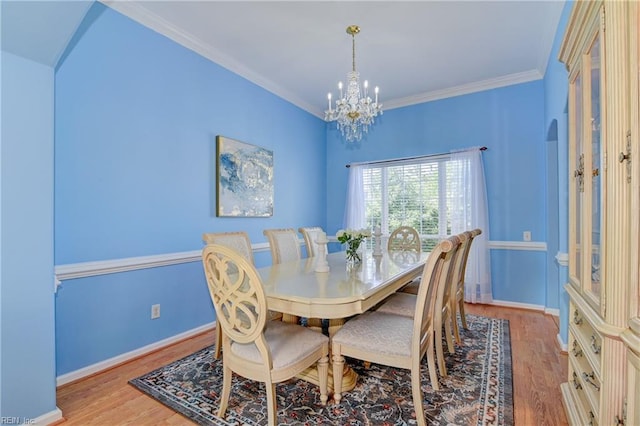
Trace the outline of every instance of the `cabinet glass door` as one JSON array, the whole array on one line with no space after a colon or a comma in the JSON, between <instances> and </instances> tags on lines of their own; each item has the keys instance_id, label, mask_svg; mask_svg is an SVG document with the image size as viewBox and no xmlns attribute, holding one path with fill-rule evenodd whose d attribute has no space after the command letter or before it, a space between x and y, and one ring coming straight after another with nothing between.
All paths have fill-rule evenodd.
<instances>
[{"instance_id":1,"label":"cabinet glass door","mask_svg":"<svg viewBox=\"0 0 640 426\"><path fill-rule=\"evenodd\" d=\"M592 297L595 303L599 303L601 291L601 260L603 256L601 242L601 229L603 208L601 187L602 183L601 156L601 100L601 66L600 39L599 34L592 44L588 55L590 59L589 63L590 67L590 121L589 125L590 133L591 162L589 175L591 179L591 215L590 219L591 239L589 259L590 267L590 278L586 280L588 285L585 289Z\"/></svg>"},{"instance_id":2,"label":"cabinet glass door","mask_svg":"<svg viewBox=\"0 0 640 426\"><path fill-rule=\"evenodd\" d=\"M583 200L584 176L584 158L582 137L583 94L582 75L578 72L570 87L570 124L574 131L571 138L571 150L572 154L571 163L571 168L573 171L573 189L571 192L571 207L572 220L569 222L573 224L570 230L570 236L571 240L570 249L571 262L569 262L569 267L570 281L577 289L581 290L582 282L582 252L582 226Z\"/></svg>"}]
</instances>

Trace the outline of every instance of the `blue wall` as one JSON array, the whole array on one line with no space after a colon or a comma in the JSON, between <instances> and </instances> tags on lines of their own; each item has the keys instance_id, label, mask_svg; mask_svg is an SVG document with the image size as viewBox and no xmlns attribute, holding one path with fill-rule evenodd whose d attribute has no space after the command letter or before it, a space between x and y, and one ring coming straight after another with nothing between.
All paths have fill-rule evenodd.
<instances>
[{"instance_id":1,"label":"blue wall","mask_svg":"<svg viewBox=\"0 0 640 426\"><path fill-rule=\"evenodd\" d=\"M547 133L554 133L553 126L557 135L557 210L557 252L566 254L568 250L568 180L569 176L568 165L568 126L567 119L568 85L567 80L568 76L566 68L557 58L573 4L573 1L567 1L564 7L557 30L544 79L545 97L545 125ZM563 286L567 281L568 274L567 267L558 265L554 257L556 253L549 252L548 261L550 266L557 274L557 296L560 313L560 336L564 344L568 342L568 308L569 298ZM549 212L553 211L552 205Z\"/></svg>"},{"instance_id":2,"label":"blue wall","mask_svg":"<svg viewBox=\"0 0 640 426\"><path fill-rule=\"evenodd\" d=\"M183 47L98 3L93 6L56 73L55 186L55 265L200 250L202 232L245 230L254 243L264 242L263 229L325 225L325 122ZM65 281L56 296L57 373L64 374L215 320L200 263L193 263ZM274 152L275 193L274 214L271 218L215 218L215 136L222 135L267 148ZM150 320L150 305L161 303L161 319ZM255 260L259 264L271 261L262 253Z\"/></svg>"},{"instance_id":3,"label":"blue wall","mask_svg":"<svg viewBox=\"0 0 640 426\"><path fill-rule=\"evenodd\" d=\"M531 231L533 241L546 241L545 215L545 164L546 160L544 140L544 89L542 80L531 82L386 111L374 128L361 143L347 145L339 136L334 125L329 125L327 141L327 198L328 202L327 221L328 232L333 232L342 227L348 170L344 167L347 163L442 153L473 146L485 146L489 148L483 155L487 185L490 221L490 241L522 241L522 231ZM517 253L507 250L492 250L493 299L544 306L546 298L546 260L543 252L523 251Z\"/></svg>"},{"instance_id":4,"label":"blue wall","mask_svg":"<svg viewBox=\"0 0 640 426\"><path fill-rule=\"evenodd\" d=\"M36 418L44 413L55 412L54 318L53 221L53 69L3 51L1 55L2 73L2 123L0 153L1 163L0 172L1 194L0 281L0 399L0 417Z\"/></svg>"}]
</instances>

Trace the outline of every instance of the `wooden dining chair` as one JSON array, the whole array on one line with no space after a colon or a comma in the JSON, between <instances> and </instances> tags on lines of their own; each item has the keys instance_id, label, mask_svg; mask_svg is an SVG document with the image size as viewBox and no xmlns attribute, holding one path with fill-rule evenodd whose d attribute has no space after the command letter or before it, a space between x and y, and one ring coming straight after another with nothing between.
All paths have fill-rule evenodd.
<instances>
[{"instance_id":1,"label":"wooden dining chair","mask_svg":"<svg viewBox=\"0 0 640 426\"><path fill-rule=\"evenodd\" d=\"M270 247L273 265L294 260L299 260L301 257L300 244L297 232L292 228L288 228L284 229L267 229L262 232L267 237Z\"/></svg>"},{"instance_id":2,"label":"wooden dining chair","mask_svg":"<svg viewBox=\"0 0 640 426\"><path fill-rule=\"evenodd\" d=\"M318 245L316 242L320 234L324 232L321 227L300 227L298 230L304 237L306 247L307 257L315 257L318 253ZM310 327L318 331L322 331L323 327L322 322L324 321L319 318L306 318L304 321L308 327Z\"/></svg>"},{"instance_id":3,"label":"wooden dining chair","mask_svg":"<svg viewBox=\"0 0 640 426\"><path fill-rule=\"evenodd\" d=\"M249 236L246 232L238 231L240 232L204 233L202 237L204 244L219 244L234 249L244 257L248 261L253 265L254 261L253 252ZM214 354L215 359L219 359L222 348L221 346L222 336L221 326L217 323L216 328L216 344Z\"/></svg>"},{"instance_id":4,"label":"wooden dining chair","mask_svg":"<svg viewBox=\"0 0 640 426\"><path fill-rule=\"evenodd\" d=\"M254 266L235 250L218 244L209 244L203 249L202 259L210 295L214 305L223 334L223 381L218 416L224 419L230 395L233 372L251 380L265 382L269 426L275 425L277 419L276 384L290 379L310 367L317 365L321 402L324 406L327 402L329 338L322 334L298 325L277 321L267 321L268 316L266 298L261 279Z\"/></svg>"},{"instance_id":5,"label":"wooden dining chair","mask_svg":"<svg viewBox=\"0 0 640 426\"><path fill-rule=\"evenodd\" d=\"M247 233L242 231L238 231L236 232L204 233L202 237L204 244L219 244L236 250L246 259L252 264L254 263L253 249L252 248L250 239Z\"/></svg>"},{"instance_id":6,"label":"wooden dining chair","mask_svg":"<svg viewBox=\"0 0 640 426\"><path fill-rule=\"evenodd\" d=\"M392 231L387 242L387 249L390 253L395 252L405 252L420 253L422 249L421 246L420 236L415 228L407 226L400 226ZM420 278L416 278L401 289L401 291L410 292L416 295L420 282Z\"/></svg>"},{"instance_id":7,"label":"wooden dining chair","mask_svg":"<svg viewBox=\"0 0 640 426\"><path fill-rule=\"evenodd\" d=\"M272 264L278 264L290 261L301 259L300 243L298 239L298 233L292 228L283 228L279 229L267 229L262 232L267 238L269 243L272 260ZM283 314L283 321L294 323L300 323L300 317L287 314Z\"/></svg>"},{"instance_id":8,"label":"wooden dining chair","mask_svg":"<svg viewBox=\"0 0 640 426\"><path fill-rule=\"evenodd\" d=\"M445 377L447 374L442 341L442 329L445 328L445 336L449 353L455 353L452 336L453 332L451 327L452 317L450 306L450 295L452 291L456 268L460 261L463 244L467 241L467 237L464 233L452 237L458 239L458 244L451 255L451 261L448 265L447 271L442 273L440 277L442 281L438 288L435 305L433 323L436 357L438 364L438 368L442 377ZM415 309L419 296L407 293L398 292L389 297L377 310L379 312L411 317L415 314Z\"/></svg>"},{"instance_id":9,"label":"wooden dining chair","mask_svg":"<svg viewBox=\"0 0 640 426\"><path fill-rule=\"evenodd\" d=\"M450 306L451 295L455 293L462 259L463 249L467 244L469 240L469 235L465 232L457 235L460 242L458 249L452 258L451 265L443 285L439 290L436 303L436 311L441 313L434 318L434 326L436 346L436 357L438 361L438 365L441 376L446 377L447 373L446 365L444 357L442 333L444 328L445 339L449 353L454 355L455 351L453 340L453 335L452 324L455 319L452 314L451 304Z\"/></svg>"},{"instance_id":10,"label":"wooden dining chair","mask_svg":"<svg viewBox=\"0 0 640 426\"><path fill-rule=\"evenodd\" d=\"M388 251L393 251L397 250L406 251L412 251L421 252L421 243L419 235L415 228L407 226L400 226L392 231L387 242L387 247Z\"/></svg>"},{"instance_id":11,"label":"wooden dining chair","mask_svg":"<svg viewBox=\"0 0 640 426\"><path fill-rule=\"evenodd\" d=\"M423 283L418 294L413 317L392 314L375 311L369 311L346 322L343 327L334 334L331 340L334 384L334 400L339 404L342 396L342 379L345 356L375 363L411 370L412 394L418 425L426 425L425 421L421 385L421 360L426 355L431 383L434 390L440 390L435 369L434 350L433 316L438 287L444 283L440 276L447 273L452 256L459 245L457 236L439 242L427 259L422 275Z\"/></svg>"},{"instance_id":12,"label":"wooden dining chair","mask_svg":"<svg viewBox=\"0 0 640 426\"><path fill-rule=\"evenodd\" d=\"M463 247L460 271L455 279L455 292L452 292L451 303L451 313L453 321L453 328L455 339L459 345L461 342L457 318L459 314L462 325L464 329L467 329L466 315L464 305L465 278L469 255L472 244L475 238L482 233L481 229L477 228L469 232L469 238L465 247Z\"/></svg>"},{"instance_id":13,"label":"wooden dining chair","mask_svg":"<svg viewBox=\"0 0 640 426\"><path fill-rule=\"evenodd\" d=\"M297 230L303 235L305 242L307 254L307 257L315 257L318 253L318 245L316 242L320 233L324 230L320 227L301 227Z\"/></svg>"}]
</instances>

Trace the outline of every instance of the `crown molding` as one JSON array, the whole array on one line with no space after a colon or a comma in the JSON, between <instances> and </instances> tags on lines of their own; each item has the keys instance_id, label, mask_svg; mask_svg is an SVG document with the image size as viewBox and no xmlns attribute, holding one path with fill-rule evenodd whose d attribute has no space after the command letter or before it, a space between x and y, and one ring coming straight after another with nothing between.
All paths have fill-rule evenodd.
<instances>
[{"instance_id":1,"label":"crown molding","mask_svg":"<svg viewBox=\"0 0 640 426\"><path fill-rule=\"evenodd\" d=\"M253 71L231 57L223 53L219 50L166 21L143 6L143 2L108 0L100 0L101 3L146 27L151 29L184 47L206 58L220 66L240 76L291 103L296 106L320 118L324 117L323 112L318 112L314 106L304 101L292 92L287 90L261 75Z\"/></svg>"},{"instance_id":2,"label":"crown molding","mask_svg":"<svg viewBox=\"0 0 640 426\"><path fill-rule=\"evenodd\" d=\"M212 46L173 25L144 7L144 2L139 2L112 0L99 0L103 4L146 27L151 29L219 65L315 116L324 120L324 111L305 101L295 94L250 69L231 57ZM384 101L384 110L390 110L403 107L492 89L543 79L544 74L539 69L523 72L435 91ZM547 65L544 60L542 65Z\"/></svg>"},{"instance_id":3,"label":"crown molding","mask_svg":"<svg viewBox=\"0 0 640 426\"><path fill-rule=\"evenodd\" d=\"M524 72L512 74L492 79L485 80L453 87L448 89L433 91L394 100L387 100L384 102L385 110L389 110L427 102L493 89L542 79L543 75L538 69Z\"/></svg>"}]
</instances>

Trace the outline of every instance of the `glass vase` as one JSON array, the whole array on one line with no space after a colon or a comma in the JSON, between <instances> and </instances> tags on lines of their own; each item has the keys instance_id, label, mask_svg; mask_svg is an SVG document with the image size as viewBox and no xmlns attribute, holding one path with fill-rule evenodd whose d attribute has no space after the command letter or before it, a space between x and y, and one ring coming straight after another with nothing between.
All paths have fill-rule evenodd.
<instances>
[{"instance_id":1,"label":"glass vase","mask_svg":"<svg viewBox=\"0 0 640 426\"><path fill-rule=\"evenodd\" d=\"M346 254L346 258L347 264L356 264L361 262L361 256L359 252L359 248L362 241L349 241L347 244Z\"/></svg>"}]
</instances>

